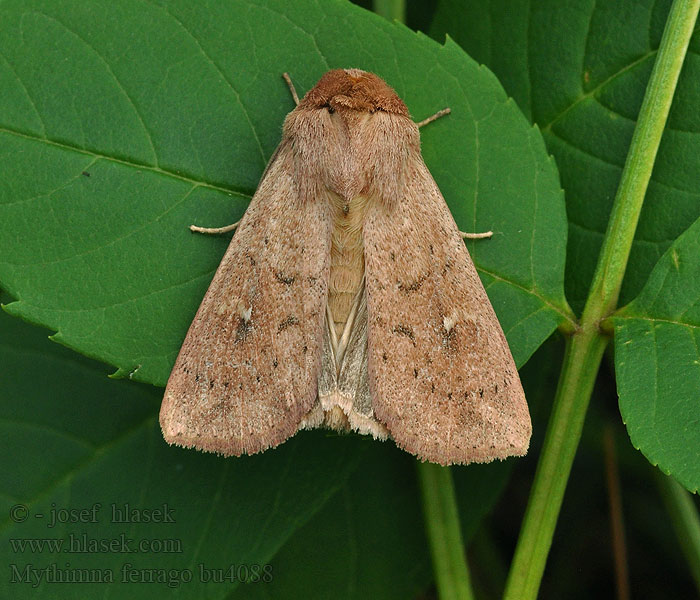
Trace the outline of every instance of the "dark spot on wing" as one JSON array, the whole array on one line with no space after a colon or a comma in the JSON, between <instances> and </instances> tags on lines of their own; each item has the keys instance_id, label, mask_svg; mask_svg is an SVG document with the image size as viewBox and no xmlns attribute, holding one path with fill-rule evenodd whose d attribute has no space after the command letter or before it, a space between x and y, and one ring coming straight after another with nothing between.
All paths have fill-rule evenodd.
<instances>
[{"instance_id":1,"label":"dark spot on wing","mask_svg":"<svg viewBox=\"0 0 700 600\"><path fill-rule=\"evenodd\" d=\"M252 330L251 321L245 319L241 317L236 330L235 339L236 342L245 341L248 335Z\"/></svg>"},{"instance_id":2,"label":"dark spot on wing","mask_svg":"<svg viewBox=\"0 0 700 600\"><path fill-rule=\"evenodd\" d=\"M401 324L398 325L393 328L393 333L407 337L411 340L414 346L416 344L415 340L415 336L412 328Z\"/></svg>"},{"instance_id":3,"label":"dark spot on wing","mask_svg":"<svg viewBox=\"0 0 700 600\"><path fill-rule=\"evenodd\" d=\"M295 280L295 276L288 275L284 274L281 272L276 272L275 274L275 278L281 283L286 284L284 285L289 285L293 284Z\"/></svg>"},{"instance_id":4,"label":"dark spot on wing","mask_svg":"<svg viewBox=\"0 0 700 600\"><path fill-rule=\"evenodd\" d=\"M448 271L453 268L453 264L451 260L447 260L449 261L446 261L443 267L442 274L442 276L446 276Z\"/></svg>"},{"instance_id":5,"label":"dark spot on wing","mask_svg":"<svg viewBox=\"0 0 700 600\"><path fill-rule=\"evenodd\" d=\"M418 279L410 283L398 282L398 286L399 290L409 293L419 290L427 278L427 275L421 275Z\"/></svg>"},{"instance_id":6,"label":"dark spot on wing","mask_svg":"<svg viewBox=\"0 0 700 600\"><path fill-rule=\"evenodd\" d=\"M286 319L279 323L278 328L278 333L283 331L290 326L299 324L299 320L293 315L289 315Z\"/></svg>"},{"instance_id":7,"label":"dark spot on wing","mask_svg":"<svg viewBox=\"0 0 700 600\"><path fill-rule=\"evenodd\" d=\"M443 348L448 352L453 352L457 349L456 346L457 335L456 330L456 325L452 326L448 332L444 327L441 328L442 342Z\"/></svg>"}]
</instances>

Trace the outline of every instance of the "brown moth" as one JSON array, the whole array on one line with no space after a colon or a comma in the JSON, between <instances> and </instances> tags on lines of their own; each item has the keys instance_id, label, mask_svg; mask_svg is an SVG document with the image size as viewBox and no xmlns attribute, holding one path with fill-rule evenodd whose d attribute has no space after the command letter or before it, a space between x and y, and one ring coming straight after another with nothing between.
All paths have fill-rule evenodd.
<instances>
[{"instance_id":1,"label":"brown moth","mask_svg":"<svg viewBox=\"0 0 700 600\"><path fill-rule=\"evenodd\" d=\"M399 446L423 460L442 464L484 462L527 453L531 431L530 418L519 377L504 335L451 214L421 155L419 131L401 98L378 76L357 69L329 70L285 119L282 140L271 160L190 327L169 380L159 416L167 442L228 455L252 454L280 444L301 429L323 426L393 439Z\"/></svg>"}]
</instances>

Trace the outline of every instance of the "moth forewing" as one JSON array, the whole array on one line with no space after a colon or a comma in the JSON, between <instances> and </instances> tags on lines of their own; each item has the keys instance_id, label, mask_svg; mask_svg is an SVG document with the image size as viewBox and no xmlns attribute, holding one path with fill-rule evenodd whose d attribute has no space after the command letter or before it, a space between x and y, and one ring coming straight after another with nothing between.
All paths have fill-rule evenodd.
<instances>
[{"instance_id":1,"label":"moth forewing","mask_svg":"<svg viewBox=\"0 0 700 600\"><path fill-rule=\"evenodd\" d=\"M443 464L487 461L526 453L531 429L527 406L508 345L454 221L421 156L419 132L403 102L387 84L371 73L349 68L327 72L285 119L283 138L237 230L191 326L170 377L161 410L161 426L168 442L226 454L253 453L278 444L302 428L321 426L355 430L382 439L390 435L402 447L423 459Z\"/></svg>"},{"instance_id":2,"label":"moth forewing","mask_svg":"<svg viewBox=\"0 0 700 600\"><path fill-rule=\"evenodd\" d=\"M420 154L416 151L404 162L407 182L390 210L378 203L367 212L364 229L368 318L369 382L375 416L385 424L397 444L422 459L442 464L484 462L527 453L531 429L529 413L516 368L504 335L452 216Z\"/></svg>"},{"instance_id":3,"label":"moth forewing","mask_svg":"<svg viewBox=\"0 0 700 600\"><path fill-rule=\"evenodd\" d=\"M168 382L160 414L161 427L167 442L228 455L254 453L279 444L295 433L316 399L323 335L330 256L330 224L326 203L320 198L313 202L303 202L297 194L293 173L294 154L291 146L283 141L270 164L225 254L188 332Z\"/></svg>"}]
</instances>

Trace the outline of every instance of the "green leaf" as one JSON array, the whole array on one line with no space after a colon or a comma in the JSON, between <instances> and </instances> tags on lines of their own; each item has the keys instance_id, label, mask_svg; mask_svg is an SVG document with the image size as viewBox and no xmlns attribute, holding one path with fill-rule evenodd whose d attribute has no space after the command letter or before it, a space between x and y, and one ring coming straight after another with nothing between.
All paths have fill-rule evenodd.
<instances>
[{"instance_id":1,"label":"green leaf","mask_svg":"<svg viewBox=\"0 0 700 600\"><path fill-rule=\"evenodd\" d=\"M233 597L247 600L270 598L277 599L320 598L337 595L344 598L401 599L417 597L431 582L430 564L416 484L414 460L389 444L369 443L359 467L343 486L307 524L300 528L274 559L275 577L270 586L244 586Z\"/></svg>"},{"instance_id":2,"label":"green leaf","mask_svg":"<svg viewBox=\"0 0 700 600\"><path fill-rule=\"evenodd\" d=\"M430 564L415 479L415 460L389 442L380 444L360 435L339 436L321 432L303 432L278 448L255 457L225 458L166 446L157 425L159 392L130 382L107 380L104 367L47 341L42 332L0 312L0 370L2 446L6 460L1 489L0 559L23 573L28 564L39 570L55 563L59 569L98 569L120 583L127 563L131 578L149 577L148 569L167 570L172 583L135 583L109 586L109 598L157 598L175 594L182 598L280 598L323 597L331 590L346 590L346 598L412 598L431 583ZM453 468L460 504L463 529L467 540L500 493L514 463L510 462ZM12 578L12 570L0 583L1 598L83 598L105 596L108 584L41 583L37 588ZM115 540L119 550L91 553L18 550L10 540L57 539L67 547L71 536L81 542L83 534L90 540ZM111 523L112 504L123 509L125 503L137 509L158 509L167 504L174 523ZM99 502L96 521L62 523L50 528L52 509L90 509ZM256 566L270 565L273 580L250 583L233 592L236 583L221 578L227 573L255 575ZM137 542L146 539L171 551L124 553L120 535ZM15 505L28 506L30 518L16 523L8 516ZM187 568L192 572L192 582L183 581ZM207 575L220 583L201 583Z\"/></svg>"},{"instance_id":3,"label":"green leaf","mask_svg":"<svg viewBox=\"0 0 700 600\"><path fill-rule=\"evenodd\" d=\"M700 218L673 243L654 268L639 296L612 317L615 329L615 364L621 413L634 446L643 452L650 462L694 492L700 487Z\"/></svg>"},{"instance_id":4,"label":"green leaf","mask_svg":"<svg viewBox=\"0 0 700 600\"><path fill-rule=\"evenodd\" d=\"M288 70L301 93L309 89L327 68L354 66L377 72L396 88L418 120L449 104L453 113L423 131L424 156L463 231L495 230L494 239L469 245L517 360L522 365L556 326L572 319L562 292L567 223L556 171L537 130L532 129L489 71L476 65L454 42L444 46L345 2L213 1L205 5L179 0L151 2L8 0L0 4L0 172L0 282L18 301L8 306L10 313L57 331L54 340L118 367L118 374L163 386L184 335L225 248L227 239L192 235L186 228L192 223L214 226L232 223L241 215L279 138L283 117L294 106L280 75Z\"/></svg>"},{"instance_id":5,"label":"green leaf","mask_svg":"<svg viewBox=\"0 0 700 600\"><path fill-rule=\"evenodd\" d=\"M505 0L471 1L440 0L430 34L440 41L449 32L474 59L490 67L529 118L541 128L548 149L556 159L566 196L569 235L566 272L566 295L574 309L581 310L588 291L636 119L659 44L671 1L663 0L596 2L562 2L558 0ZM700 215L700 125L697 108L700 103L700 36L696 31L689 48L642 211L619 300L626 304L641 290L651 269L673 240Z\"/></svg>"}]
</instances>

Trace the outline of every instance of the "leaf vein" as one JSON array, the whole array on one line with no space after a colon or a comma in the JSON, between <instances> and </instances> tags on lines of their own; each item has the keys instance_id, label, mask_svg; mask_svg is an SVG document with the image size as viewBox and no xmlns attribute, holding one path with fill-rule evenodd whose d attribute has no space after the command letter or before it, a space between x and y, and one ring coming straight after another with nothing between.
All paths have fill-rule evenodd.
<instances>
[{"instance_id":1,"label":"leaf vein","mask_svg":"<svg viewBox=\"0 0 700 600\"><path fill-rule=\"evenodd\" d=\"M21 78L16 71L10 62L0 50L0 55L5 63L15 76L19 84L23 88L24 92L39 120L41 124L42 129L42 133L45 137L46 133L46 125L41 114L36 105L28 89Z\"/></svg>"},{"instance_id":2,"label":"leaf vein","mask_svg":"<svg viewBox=\"0 0 700 600\"><path fill-rule=\"evenodd\" d=\"M154 5L161 9L172 19L177 23L180 27L193 41L203 56L209 63L219 74L229 87L233 93L249 125L254 138L259 149L263 166L267 163L267 158L257 131L253 124L248 110L244 104L240 93L229 78L226 75L216 62L206 51L197 37L168 9L167 4L161 5ZM144 0L151 4L150 0Z\"/></svg>"},{"instance_id":3,"label":"leaf vein","mask_svg":"<svg viewBox=\"0 0 700 600\"><path fill-rule=\"evenodd\" d=\"M147 127L143 118L139 110L134 101L112 69L109 63L92 44L57 18L43 13L38 13L46 18L55 22L63 27L68 32L84 43L99 59L103 64L108 73L111 75L118 88L123 94L134 110L135 114L141 125L145 133L150 146L153 157L153 162L154 166L158 167L158 159L152 135Z\"/></svg>"}]
</instances>

